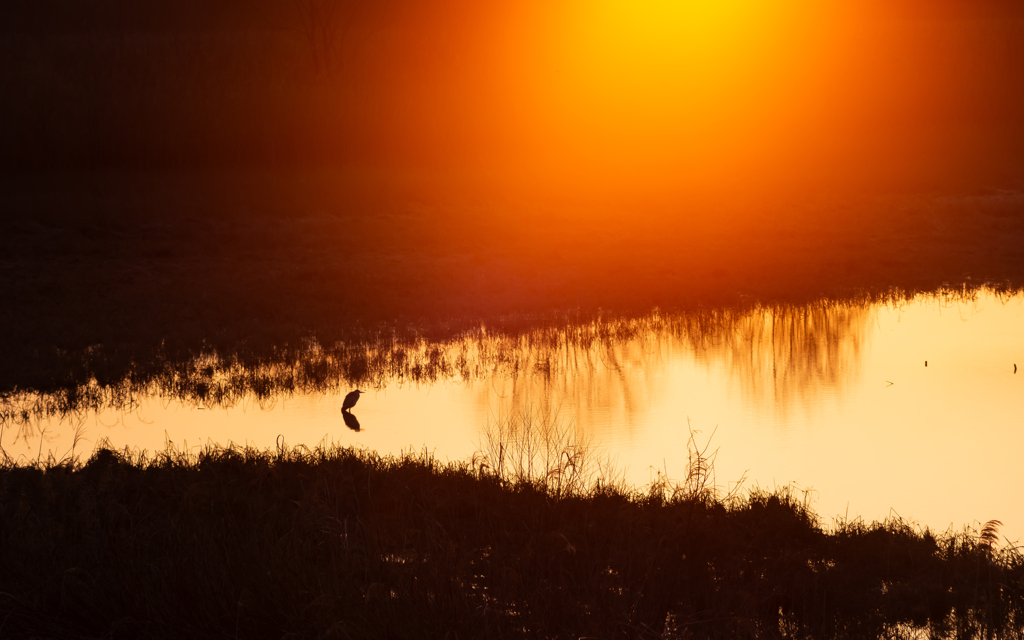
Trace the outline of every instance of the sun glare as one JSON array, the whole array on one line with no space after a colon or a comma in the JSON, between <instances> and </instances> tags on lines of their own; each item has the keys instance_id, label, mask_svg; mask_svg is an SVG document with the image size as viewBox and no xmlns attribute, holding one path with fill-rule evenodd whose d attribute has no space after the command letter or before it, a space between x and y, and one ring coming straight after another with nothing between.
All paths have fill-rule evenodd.
<instances>
[{"instance_id":1,"label":"sun glare","mask_svg":"<svg viewBox=\"0 0 1024 640\"><path fill-rule=\"evenodd\" d=\"M532 103L527 128L543 140L548 159L563 172L573 166L584 172L614 173L618 180L695 170L727 162L736 165L736 154L765 146L765 140L785 119L795 96L814 70L822 38L823 13L793 3L752 0L648 0L636 2L605 0L598 2L569 2L530 23L533 58L525 58L517 48L513 64L527 81Z\"/></svg>"},{"instance_id":2,"label":"sun glare","mask_svg":"<svg viewBox=\"0 0 1024 640\"><path fill-rule=\"evenodd\" d=\"M472 150L471 169L544 180L565 190L617 189L647 193L781 189L794 193L815 186L858 189L889 180L912 185L917 178L948 181L1015 156L1014 146L1006 135L1019 119L1007 97L1016 64L1000 51L1011 51L1019 26L993 18L957 16L922 3L912 10L873 0L827 3L808 0L529 0L478 9L484 15L452 26L458 11L427 17L439 36L429 50L461 52L436 59L434 66L395 83L402 89L398 119L407 126L393 128L396 147L413 155L448 155L458 160L460 148Z\"/></svg>"}]
</instances>

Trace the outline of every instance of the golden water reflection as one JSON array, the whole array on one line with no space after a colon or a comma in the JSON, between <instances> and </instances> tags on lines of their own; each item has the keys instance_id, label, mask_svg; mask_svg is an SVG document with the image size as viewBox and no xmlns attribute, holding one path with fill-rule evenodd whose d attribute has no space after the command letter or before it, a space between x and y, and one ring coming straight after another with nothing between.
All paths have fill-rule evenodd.
<instances>
[{"instance_id":1,"label":"golden water reflection","mask_svg":"<svg viewBox=\"0 0 1024 640\"><path fill-rule=\"evenodd\" d=\"M465 459L481 448L483 430L510 415L554 416L614 458L633 483L645 484L658 469L674 476L684 472L690 428L719 448L715 477L723 487L745 475L749 485L795 484L815 490L816 508L827 522L835 516L881 519L893 512L938 529L997 518L1005 522L1004 533L1014 539L1024 534L1024 507L1015 493L1024 483L1019 457L1024 449L1024 372L1014 373L1014 364L1024 366L1024 295L983 290L918 296L908 300L823 302L802 306L763 306L742 310L714 310L682 316L654 313L642 318L608 318L559 324L514 335L475 331L448 342L385 343L369 347L310 347L302 359L267 364L255 371L209 357L129 388L78 391L93 407L81 410L30 393L5 399L2 445L8 455L24 459L87 451L102 437L116 445L158 450L169 440L179 447L231 441L269 448L281 437L290 444L314 444L323 439L392 452L426 447L449 459ZM361 429L355 432L339 412L342 395L355 385L371 389L353 410Z\"/></svg>"},{"instance_id":2,"label":"golden water reflection","mask_svg":"<svg viewBox=\"0 0 1024 640\"><path fill-rule=\"evenodd\" d=\"M850 303L823 302L797 307L768 307L742 311L720 311L700 322L684 323L654 315L639 322L645 330L621 331L616 339L606 340L553 341L538 347L517 349L520 367L513 375L493 376L489 385L478 390L478 401L493 413L541 411L545 414L564 413L565 407L572 407L571 415L594 428L619 432L623 426L633 425L667 396L681 397L710 376L727 383L731 398L736 397L756 405L760 411L784 413L824 394L834 393L850 375L856 375L865 334L874 316L875 305L866 302Z\"/></svg>"}]
</instances>

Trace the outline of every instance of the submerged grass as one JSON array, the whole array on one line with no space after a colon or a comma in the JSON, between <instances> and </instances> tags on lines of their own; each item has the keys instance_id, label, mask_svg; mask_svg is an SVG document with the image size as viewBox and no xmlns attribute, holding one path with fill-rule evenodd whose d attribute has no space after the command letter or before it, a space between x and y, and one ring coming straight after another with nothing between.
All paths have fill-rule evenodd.
<instances>
[{"instance_id":1,"label":"submerged grass","mask_svg":"<svg viewBox=\"0 0 1024 640\"><path fill-rule=\"evenodd\" d=\"M194 454L170 448L156 453L99 448L85 463L75 459L0 466L0 632L4 637L497 638L838 638L907 637L927 631L935 637L1021 637L1024 596L1024 558L1016 547L995 545L995 522L981 530L935 535L896 518L881 523L841 522L827 531L799 492L789 489L725 494L713 484L713 459L695 447L686 479L676 482L661 476L646 487L629 487L608 468L587 459L587 448L548 415L497 424L487 450L470 461L442 463L426 452L391 457L330 444L259 451L237 447L208 447Z\"/></svg>"}]
</instances>

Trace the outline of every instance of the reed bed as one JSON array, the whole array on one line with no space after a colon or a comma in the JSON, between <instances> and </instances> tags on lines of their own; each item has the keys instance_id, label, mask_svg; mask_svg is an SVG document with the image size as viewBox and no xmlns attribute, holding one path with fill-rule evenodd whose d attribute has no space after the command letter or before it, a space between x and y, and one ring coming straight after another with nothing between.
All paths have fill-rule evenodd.
<instances>
[{"instance_id":1,"label":"reed bed","mask_svg":"<svg viewBox=\"0 0 1024 640\"><path fill-rule=\"evenodd\" d=\"M197 355L158 353L121 365L122 372L108 368L109 354L99 347L80 353L77 369L86 381L56 382L56 388L0 391L0 425L21 428L48 417L71 419L107 409L131 411L145 398L161 397L191 406L230 407L249 399L258 405L296 393L336 393L351 386L382 389L390 385L433 384L442 381L469 383L487 379L539 375L565 386L572 377L616 365L630 356L622 350L632 344L648 352L682 349L699 359L717 357L735 367L746 368L737 375L741 383L756 380L763 355L771 353L770 364L792 388L780 393L796 393L808 380L832 381L858 352L873 305L903 305L919 299L951 304L969 303L983 292L1006 300L1020 295L1020 288L966 287L934 291L926 294L897 291L838 300L823 298L808 304L752 303L743 308L700 309L685 313L652 312L642 315L598 314L592 317L564 314L538 318L499 318L490 325L477 325L446 338L384 331L360 340L323 345L309 337L293 347L276 347L268 357L207 351Z\"/></svg>"},{"instance_id":2,"label":"reed bed","mask_svg":"<svg viewBox=\"0 0 1024 640\"><path fill-rule=\"evenodd\" d=\"M1 465L0 477L0 633L11 638L181 637L352 638L720 638L1021 637L1024 596L1024 557L1015 546L998 543L998 524L937 535L896 518L879 523L841 522L826 530L801 493L790 488L725 493L713 483L713 458L695 447L685 479L659 478L645 487L628 486L607 467L588 462L586 447L552 416L514 417L497 426L489 448L468 461L443 463L424 451L394 457L328 444L268 449L209 446L194 454L172 448L151 452L99 448L90 458Z\"/></svg>"}]
</instances>

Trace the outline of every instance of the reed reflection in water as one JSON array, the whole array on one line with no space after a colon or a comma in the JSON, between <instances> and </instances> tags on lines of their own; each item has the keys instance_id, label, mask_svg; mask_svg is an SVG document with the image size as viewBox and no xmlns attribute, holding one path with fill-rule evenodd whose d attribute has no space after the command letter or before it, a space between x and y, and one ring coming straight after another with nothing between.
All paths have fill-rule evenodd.
<instances>
[{"instance_id":1,"label":"reed reflection in water","mask_svg":"<svg viewBox=\"0 0 1024 640\"><path fill-rule=\"evenodd\" d=\"M608 318L556 325L514 335L479 330L448 342L387 343L364 347L310 345L303 357L246 371L212 357L174 369L131 390L92 389L76 392L93 403L93 410L60 410L68 401L25 394L6 399L3 445L8 454L33 459L51 449L58 457L70 450L75 424L84 425L86 441L108 436L114 445L160 449L167 438L179 445L235 441L271 447L280 434L291 444L333 440L391 453L425 446L443 458L466 459L481 447L485 430L514 416L534 415L575 429L603 453L610 454L632 483L645 484L656 470L679 475L685 468L690 427L721 450L715 468L717 481L724 485L743 476L760 485L796 483L816 489L817 511L824 516L884 518L891 510L939 529L998 517L1011 537L1024 533L1024 510L1014 492L1024 481L1016 459L1024 446L1023 376L1013 374L1013 363L1024 362L1024 325L1021 294L981 290L898 299L708 311L681 316L654 313L638 319ZM362 430L349 430L339 411L343 394L356 386L373 388L353 411Z\"/></svg>"},{"instance_id":2,"label":"reed reflection in water","mask_svg":"<svg viewBox=\"0 0 1024 640\"><path fill-rule=\"evenodd\" d=\"M577 420L614 439L629 438L622 428L646 420L644 416L665 399L691 396L713 379L716 387L726 378L724 403L743 403L762 413L778 413L781 417L826 395L836 395L846 379L856 375L866 332L877 311L870 303L820 303L798 307L771 307L742 311L721 311L704 323L681 325L654 315L644 321L651 326L647 331L622 331L615 340L565 340L537 346L517 345L522 370L507 376L492 376L489 387L481 388L477 400L492 412L526 413L538 409L549 415L570 407Z\"/></svg>"}]
</instances>

